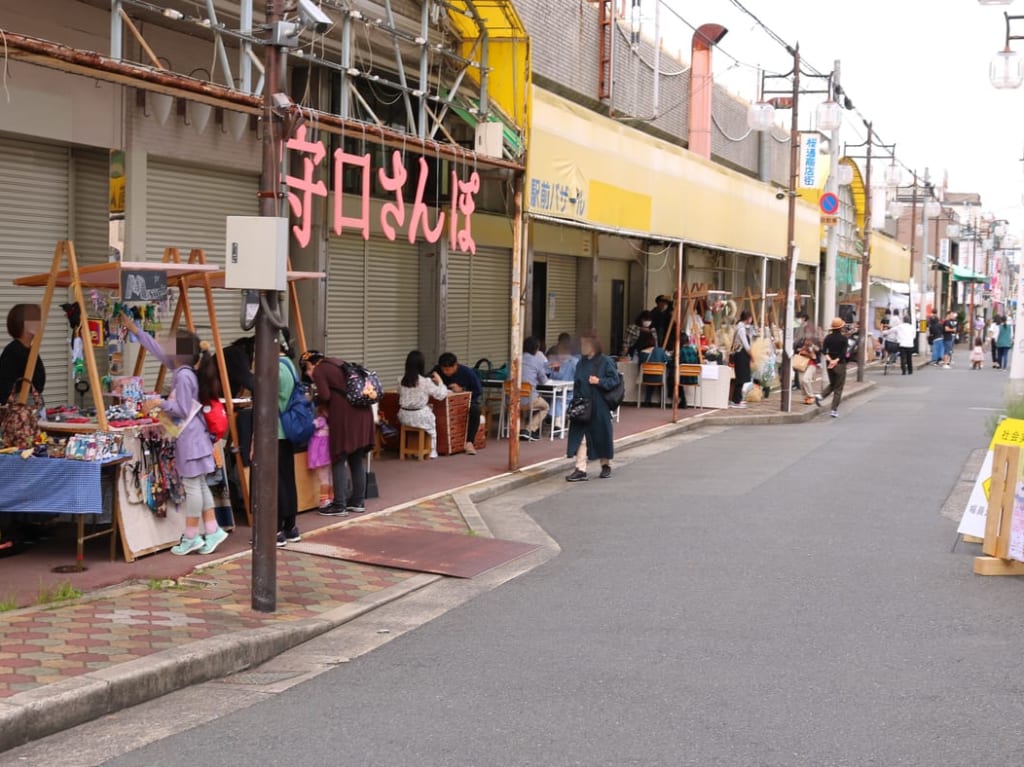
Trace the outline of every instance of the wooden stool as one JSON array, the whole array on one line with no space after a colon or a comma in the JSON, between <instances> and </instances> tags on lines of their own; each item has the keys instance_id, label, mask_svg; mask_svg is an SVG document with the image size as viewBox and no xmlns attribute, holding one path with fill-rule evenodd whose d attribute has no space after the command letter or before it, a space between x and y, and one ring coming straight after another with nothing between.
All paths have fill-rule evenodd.
<instances>
[{"instance_id":1,"label":"wooden stool","mask_svg":"<svg viewBox=\"0 0 1024 767\"><path fill-rule=\"evenodd\" d=\"M421 461L429 457L431 450L431 439L425 430L407 426L403 424L400 431L399 452L400 460L405 460L409 456ZM409 438L413 438L411 446Z\"/></svg>"}]
</instances>

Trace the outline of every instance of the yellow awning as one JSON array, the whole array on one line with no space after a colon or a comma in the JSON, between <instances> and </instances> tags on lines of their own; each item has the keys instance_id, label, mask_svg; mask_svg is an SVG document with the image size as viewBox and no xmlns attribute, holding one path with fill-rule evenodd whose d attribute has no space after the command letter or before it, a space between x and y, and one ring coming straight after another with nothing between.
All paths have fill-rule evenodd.
<instances>
[{"instance_id":1,"label":"yellow awning","mask_svg":"<svg viewBox=\"0 0 1024 767\"><path fill-rule=\"evenodd\" d=\"M691 242L719 249L783 259L787 249L787 201L777 196L778 189L696 155L683 148L641 132L535 86L533 90L531 142L527 166L527 207L532 214L632 234L645 234L657 238ZM796 240L802 263L818 265L820 256L818 207L797 200Z\"/></svg>"},{"instance_id":2,"label":"yellow awning","mask_svg":"<svg viewBox=\"0 0 1024 767\"><path fill-rule=\"evenodd\" d=\"M530 125L531 74L532 68L529 37L513 3L505 0L451 0L449 16L462 38L462 55L477 65L469 70L469 77L479 85L481 71L486 69L488 98L499 107L509 121L525 135ZM486 61L484 61L484 39L486 39Z\"/></svg>"},{"instance_id":3,"label":"yellow awning","mask_svg":"<svg viewBox=\"0 0 1024 767\"><path fill-rule=\"evenodd\" d=\"M870 245L870 276L903 283L908 282L910 275L910 251L899 242L885 234L876 231L871 234Z\"/></svg>"}]
</instances>

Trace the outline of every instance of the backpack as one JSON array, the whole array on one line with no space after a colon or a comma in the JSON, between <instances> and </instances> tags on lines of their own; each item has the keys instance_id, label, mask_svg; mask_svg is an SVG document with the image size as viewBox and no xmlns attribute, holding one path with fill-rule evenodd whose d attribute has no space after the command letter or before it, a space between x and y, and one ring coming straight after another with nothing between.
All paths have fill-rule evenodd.
<instances>
[{"instance_id":1,"label":"backpack","mask_svg":"<svg viewBox=\"0 0 1024 767\"><path fill-rule=\"evenodd\" d=\"M374 404L380 402L383 392L381 381L376 373L358 364L349 362L341 362L340 367L345 383L345 396L349 403L355 407L368 408Z\"/></svg>"},{"instance_id":2,"label":"backpack","mask_svg":"<svg viewBox=\"0 0 1024 767\"><path fill-rule=\"evenodd\" d=\"M610 410L613 412L619 408L624 400L625 392L624 378L620 372L618 374L618 382L615 387L606 391L602 391L602 395Z\"/></svg>"},{"instance_id":3,"label":"backpack","mask_svg":"<svg viewBox=\"0 0 1024 767\"><path fill-rule=\"evenodd\" d=\"M295 447L302 448L306 447L314 432L315 410L308 391L308 387L300 381L291 364L281 361L281 366L287 369L294 382L294 387L284 410L280 412L280 422L285 436Z\"/></svg>"},{"instance_id":4,"label":"backpack","mask_svg":"<svg viewBox=\"0 0 1024 767\"><path fill-rule=\"evenodd\" d=\"M212 442L216 443L224 438L228 427L226 410L223 403L219 399L215 399L203 408L203 413L206 427Z\"/></svg>"}]
</instances>

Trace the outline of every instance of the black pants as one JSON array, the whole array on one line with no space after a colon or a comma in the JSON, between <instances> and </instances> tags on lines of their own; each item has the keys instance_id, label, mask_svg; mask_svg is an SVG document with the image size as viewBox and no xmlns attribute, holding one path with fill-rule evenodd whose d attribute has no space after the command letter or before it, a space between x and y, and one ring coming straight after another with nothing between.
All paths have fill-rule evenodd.
<instances>
[{"instance_id":1,"label":"black pants","mask_svg":"<svg viewBox=\"0 0 1024 767\"><path fill-rule=\"evenodd\" d=\"M730 400L736 404L742 403L743 395L743 386L751 380L751 359L749 354L745 349L734 353L732 357L734 368L735 377L732 383L732 388Z\"/></svg>"},{"instance_id":2,"label":"black pants","mask_svg":"<svg viewBox=\"0 0 1024 767\"><path fill-rule=\"evenodd\" d=\"M481 420L481 409L479 403L472 403L470 407L468 415L467 434L466 442L470 444L474 443L478 432Z\"/></svg>"},{"instance_id":3,"label":"black pants","mask_svg":"<svg viewBox=\"0 0 1024 767\"><path fill-rule=\"evenodd\" d=\"M912 359L913 347L900 347L899 350L900 355L901 371L906 374L913 374L913 363Z\"/></svg>"},{"instance_id":4,"label":"black pants","mask_svg":"<svg viewBox=\"0 0 1024 767\"><path fill-rule=\"evenodd\" d=\"M278 440L278 531L289 531L295 526L298 509L298 503L295 472L294 447L288 439Z\"/></svg>"},{"instance_id":5,"label":"black pants","mask_svg":"<svg viewBox=\"0 0 1024 767\"><path fill-rule=\"evenodd\" d=\"M361 507L365 505L367 470L367 450L361 450L345 455L339 456L337 461L332 462L332 478L334 490L335 505L354 506Z\"/></svg>"},{"instance_id":6,"label":"black pants","mask_svg":"<svg viewBox=\"0 0 1024 767\"><path fill-rule=\"evenodd\" d=\"M832 395L831 411L837 411L841 402L846 380L847 368L847 363L840 362L840 363L831 368L826 368L829 382L828 386L821 392L821 398L824 399Z\"/></svg>"},{"instance_id":7,"label":"black pants","mask_svg":"<svg viewBox=\"0 0 1024 767\"><path fill-rule=\"evenodd\" d=\"M998 350L997 343L995 339L991 339L990 342L991 353L993 365L999 365L999 355Z\"/></svg>"}]
</instances>

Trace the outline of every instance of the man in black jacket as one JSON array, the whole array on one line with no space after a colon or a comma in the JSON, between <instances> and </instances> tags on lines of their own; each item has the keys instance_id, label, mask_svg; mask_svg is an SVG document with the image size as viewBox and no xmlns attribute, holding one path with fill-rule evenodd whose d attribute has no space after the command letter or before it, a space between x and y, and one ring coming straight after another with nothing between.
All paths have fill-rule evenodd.
<instances>
[{"instance_id":1,"label":"man in black jacket","mask_svg":"<svg viewBox=\"0 0 1024 767\"><path fill-rule=\"evenodd\" d=\"M815 403L820 409L822 401L825 397L832 396L831 417L837 418L846 379L847 365L847 357L849 348L848 339L845 331L845 323L842 319L837 317L831 321L830 330L823 341L822 348L829 384L820 394L815 396Z\"/></svg>"}]
</instances>

